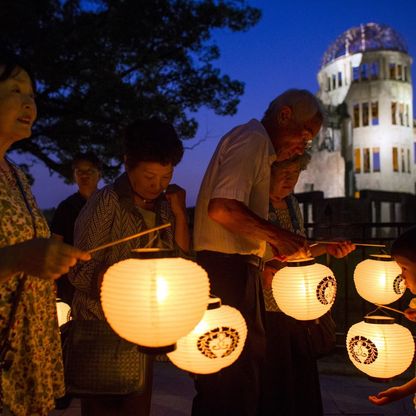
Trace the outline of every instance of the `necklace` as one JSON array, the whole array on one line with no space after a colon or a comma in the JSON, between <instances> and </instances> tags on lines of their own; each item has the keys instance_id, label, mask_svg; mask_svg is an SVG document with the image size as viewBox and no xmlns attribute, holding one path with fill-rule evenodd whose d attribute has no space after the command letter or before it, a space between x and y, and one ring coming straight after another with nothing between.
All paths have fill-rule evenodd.
<instances>
[{"instance_id":1,"label":"necklace","mask_svg":"<svg viewBox=\"0 0 416 416\"><path fill-rule=\"evenodd\" d=\"M146 199L142 197L139 193L132 189L133 194L139 198L145 206L152 206L154 204L155 200L156 199Z\"/></svg>"}]
</instances>

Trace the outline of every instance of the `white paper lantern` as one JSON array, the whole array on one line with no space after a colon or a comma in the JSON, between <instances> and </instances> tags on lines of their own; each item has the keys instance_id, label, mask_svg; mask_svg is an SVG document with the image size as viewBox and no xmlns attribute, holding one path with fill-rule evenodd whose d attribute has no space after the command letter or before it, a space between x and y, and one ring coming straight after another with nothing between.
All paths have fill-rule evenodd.
<instances>
[{"instance_id":1,"label":"white paper lantern","mask_svg":"<svg viewBox=\"0 0 416 416\"><path fill-rule=\"evenodd\" d=\"M162 349L173 345L180 338L192 330L202 317L207 307L209 296L209 280L206 271L194 262L181 258L158 258L156 259L129 259L116 263L106 271L101 289L101 300L105 316L111 327L122 337L143 347Z\"/></svg>"},{"instance_id":2,"label":"white paper lantern","mask_svg":"<svg viewBox=\"0 0 416 416\"><path fill-rule=\"evenodd\" d=\"M71 315L71 309L69 305L61 300L61 299L57 298L56 303L57 315L58 321L58 325L60 326L64 324L70 320L71 318L70 313Z\"/></svg>"},{"instance_id":3,"label":"white paper lantern","mask_svg":"<svg viewBox=\"0 0 416 416\"><path fill-rule=\"evenodd\" d=\"M287 266L276 272L272 282L272 287L273 295L278 306L284 313L298 320L311 320L319 318L327 312L332 306L335 300L337 284L334 276L331 270L327 267L321 264L316 263L314 259L304 259L306 260L288 261Z\"/></svg>"},{"instance_id":4,"label":"white paper lantern","mask_svg":"<svg viewBox=\"0 0 416 416\"><path fill-rule=\"evenodd\" d=\"M354 281L357 292L361 297L370 302L380 304L389 304L399 299L404 293L406 289L404 280L401 276L401 267L388 255L371 255L372 258L364 260L357 265L354 271Z\"/></svg>"},{"instance_id":5,"label":"white paper lantern","mask_svg":"<svg viewBox=\"0 0 416 416\"><path fill-rule=\"evenodd\" d=\"M212 298L208 307L203 317L196 327L187 335L178 340L176 350L167 354L170 360L178 367L189 372L199 374L205 374L214 373L230 365L239 357L244 346L247 335L247 328L244 318L238 310L230 306L222 305L219 298Z\"/></svg>"},{"instance_id":6,"label":"white paper lantern","mask_svg":"<svg viewBox=\"0 0 416 416\"><path fill-rule=\"evenodd\" d=\"M349 358L356 367L374 379L387 380L402 373L409 367L412 362L415 348L413 337L408 329L400 325L396 324L394 318L385 316L366 316L363 321L353 325L348 332L346 341Z\"/></svg>"}]
</instances>

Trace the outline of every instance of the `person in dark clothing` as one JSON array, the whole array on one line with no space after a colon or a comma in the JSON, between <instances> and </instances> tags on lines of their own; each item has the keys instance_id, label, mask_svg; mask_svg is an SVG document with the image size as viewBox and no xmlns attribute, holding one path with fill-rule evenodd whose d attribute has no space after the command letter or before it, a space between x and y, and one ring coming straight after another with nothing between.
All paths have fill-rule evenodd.
<instances>
[{"instance_id":1,"label":"person in dark clothing","mask_svg":"<svg viewBox=\"0 0 416 416\"><path fill-rule=\"evenodd\" d=\"M54 214L51 225L51 229L53 237L73 246L74 225L79 213L85 204L87 200L97 189L99 181L101 177L101 163L97 156L91 152L77 154L73 161L72 166L74 180L78 186L78 191L61 202L58 206ZM57 297L71 305L74 292L74 289L68 280L67 275L64 275L56 281L57 285Z\"/></svg>"}]
</instances>

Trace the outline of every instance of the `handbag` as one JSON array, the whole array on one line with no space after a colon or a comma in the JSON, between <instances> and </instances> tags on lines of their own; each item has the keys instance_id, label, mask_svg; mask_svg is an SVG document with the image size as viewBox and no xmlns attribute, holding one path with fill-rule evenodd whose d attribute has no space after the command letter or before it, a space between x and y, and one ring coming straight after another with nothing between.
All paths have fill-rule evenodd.
<instances>
[{"instance_id":1,"label":"handbag","mask_svg":"<svg viewBox=\"0 0 416 416\"><path fill-rule=\"evenodd\" d=\"M336 324L332 316L331 311L329 311L319 318L314 320L305 322L307 333L307 337L311 353L312 356L317 359L328 355L332 353L336 346Z\"/></svg>"},{"instance_id":2,"label":"handbag","mask_svg":"<svg viewBox=\"0 0 416 416\"><path fill-rule=\"evenodd\" d=\"M72 320L61 326L65 383L66 387L66 394L78 397L106 395L107 396L117 396L135 393L139 394L144 392L151 371L149 357L139 351L137 345L127 341L118 336L105 321L97 320Z\"/></svg>"}]
</instances>

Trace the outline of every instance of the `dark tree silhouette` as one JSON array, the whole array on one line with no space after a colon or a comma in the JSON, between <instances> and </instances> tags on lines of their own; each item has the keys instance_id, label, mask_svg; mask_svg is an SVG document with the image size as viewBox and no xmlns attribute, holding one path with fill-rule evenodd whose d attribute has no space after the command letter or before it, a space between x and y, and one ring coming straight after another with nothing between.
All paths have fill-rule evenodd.
<instances>
[{"instance_id":1,"label":"dark tree silhouette","mask_svg":"<svg viewBox=\"0 0 416 416\"><path fill-rule=\"evenodd\" d=\"M216 29L228 29L232 31L244 31L256 24L260 17L260 11L247 5L244 0L50 0L2 0L0 11L0 44L20 53L32 66L38 82L37 100L39 117L30 140L19 141L13 149L21 153L29 153L44 162L47 167L68 179L71 175L69 162L78 151L95 150L103 159L106 165L105 174L107 179L119 172L121 151L118 139L121 127L135 118L158 116L175 124L183 139L195 136L197 123L192 114L203 105L221 116L234 114L244 89L243 83L223 74L213 63L220 55L219 48L212 39L212 31Z\"/></svg>"}]
</instances>

